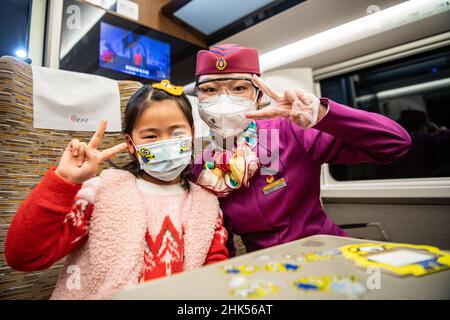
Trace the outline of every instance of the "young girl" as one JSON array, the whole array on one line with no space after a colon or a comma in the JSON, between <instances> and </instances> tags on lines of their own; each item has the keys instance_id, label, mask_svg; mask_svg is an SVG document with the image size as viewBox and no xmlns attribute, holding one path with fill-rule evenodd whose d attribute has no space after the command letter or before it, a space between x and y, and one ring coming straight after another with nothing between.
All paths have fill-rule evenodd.
<instances>
[{"instance_id":1,"label":"young girl","mask_svg":"<svg viewBox=\"0 0 450 320\"><path fill-rule=\"evenodd\" d=\"M7 236L5 253L8 264L17 270L30 271L46 269L68 254L51 299L109 299L119 290L127 286L185 270L189 270L228 258L228 252L225 246L227 236L217 198L212 194L188 181L192 150L193 120L190 103L182 92L182 88L173 86L167 80L150 87L146 84L132 96L126 108L124 126L126 142L101 152L97 150L107 125L103 120L88 145L75 139L70 142L63 154L57 167L52 167L19 208L12 222ZM112 169L105 170L95 178L98 165L127 148L134 159L124 170Z\"/></svg>"}]
</instances>

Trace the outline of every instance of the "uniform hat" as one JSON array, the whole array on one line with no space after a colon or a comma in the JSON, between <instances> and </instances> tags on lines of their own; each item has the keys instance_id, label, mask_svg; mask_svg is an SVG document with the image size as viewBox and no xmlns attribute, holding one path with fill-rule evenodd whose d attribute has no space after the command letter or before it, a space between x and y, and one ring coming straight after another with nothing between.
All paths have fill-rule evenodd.
<instances>
[{"instance_id":1,"label":"uniform hat","mask_svg":"<svg viewBox=\"0 0 450 320\"><path fill-rule=\"evenodd\" d=\"M246 73L250 73L259 75L261 74L259 64L259 56L257 50L253 48L242 47L235 44L222 44L211 48L210 50L202 50L198 52L196 64L196 77L207 74Z\"/></svg>"}]
</instances>

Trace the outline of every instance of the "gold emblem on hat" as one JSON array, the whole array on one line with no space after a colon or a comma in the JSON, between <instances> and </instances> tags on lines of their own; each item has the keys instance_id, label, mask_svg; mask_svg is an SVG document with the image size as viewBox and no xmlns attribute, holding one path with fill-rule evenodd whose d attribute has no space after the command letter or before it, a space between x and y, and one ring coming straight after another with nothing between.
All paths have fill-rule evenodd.
<instances>
[{"instance_id":1,"label":"gold emblem on hat","mask_svg":"<svg viewBox=\"0 0 450 320\"><path fill-rule=\"evenodd\" d=\"M224 70L227 66L227 63L225 59L223 58L221 58L216 61L216 69L220 71Z\"/></svg>"}]
</instances>

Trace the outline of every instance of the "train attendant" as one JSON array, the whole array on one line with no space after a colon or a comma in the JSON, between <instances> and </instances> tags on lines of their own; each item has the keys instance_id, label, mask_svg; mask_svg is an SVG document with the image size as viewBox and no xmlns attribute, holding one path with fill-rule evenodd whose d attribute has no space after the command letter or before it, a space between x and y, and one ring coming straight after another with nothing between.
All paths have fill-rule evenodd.
<instances>
[{"instance_id":1,"label":"train attendant","mask_svg":"<svg viewBox=\"0 0 450 320\"><path fill-rule=\"evenodd\" d=\"M407 152L411 144L410 136L400 125L381 115L355 109L338 103L326 98L318 98L313 94L297 88L287 88L281 93L275 91L260 78L259 60L257 51L253 48L224 44L200 51L197 56L196 75L196 94L198 98L200 116L210 127L212 141L204 151L202 159L196 159L194 167L194 181L218 194L228 231L240 235L248 251L257 250L313 235L324 234L341 236L346 234L325 214L320 201L320 181L321 165L325 163L340 164L352 164L366 162L385 164L395 161ZM263 108L259 107L263 93L274 101L270 106Z\"/></svg>"}]
</instances>

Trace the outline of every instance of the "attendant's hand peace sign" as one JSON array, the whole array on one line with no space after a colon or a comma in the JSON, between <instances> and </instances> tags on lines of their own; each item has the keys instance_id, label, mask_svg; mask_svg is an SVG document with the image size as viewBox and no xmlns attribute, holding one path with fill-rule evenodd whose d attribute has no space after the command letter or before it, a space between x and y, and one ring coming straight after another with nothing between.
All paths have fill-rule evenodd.
<instances>
[{"instance_id":1,"label":"attendant's hand peace sign","mask_svg":"<svg viewBox=\"0 0 450 320\"><path fill-rule=\"evenodd\" d=\"M81 142L77 139L73 139L68 145L63 153L58 166L55 171L56 174L65 179L71 182L80 184L95 176L99 165L104 161L127 149L127 145L125 142L99 152L97 149L100 144L107 126L107 120L101 120L98 128L88 144Z\"/></svg>"},{"instance_id":2,"label":"attendant's hand peace sign","mask_svg":"<svg viewBox=\"0 0 450 320\"><path fill-rule=\"evenodd\" d=\"M316 96L301 89L288 89L284 91L284 95L279 93L257 76L253 75L252 82L275 102L275 104L256 111L248 112L246 115L247 118L260 119L269 119L279 117L283 117L287 118L301 127L306 128L314 126L318 122L319 122L326 112L325 107L320 108L320 101Z\"/></svg>"}]
</instances>

